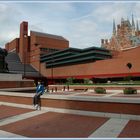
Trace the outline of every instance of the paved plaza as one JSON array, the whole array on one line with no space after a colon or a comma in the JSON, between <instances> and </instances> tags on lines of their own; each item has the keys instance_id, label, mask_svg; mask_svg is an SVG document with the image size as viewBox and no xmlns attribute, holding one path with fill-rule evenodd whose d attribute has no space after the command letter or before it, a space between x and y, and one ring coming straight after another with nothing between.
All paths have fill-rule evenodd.
<instances>
[{"instance_id":1,"label":"paved plaza","mask_svg":"<svg viewBox=\"0 0 140 140\"><path fill-rule=\"evenodd\" d=\"M59 138L140 138L140 115L130 114L124 114L104 112L99 112L75 109L43 106L41 111L34 109L33 105L24 103L12 102L10 99L10 102L4 101L1 97L0 104L0 138ZM120 96L122 90L109 90L107 95L97 95L91 91L83 92L73 92L67 91L63 92L58 91L58 93L46 93L42 96L42 100L45 98L52 98L50 99L61 98L59 99L68 98L79 100L85 98L85 101L89 99L90 100L94 100L94 98L101 100L109 101L109 99L114 100L114 98L119 99L118 95ZM0 95L6 95L7 97L12 96L19 96L22 98L28 97L32 97L35 95L32 93L22 93L14 92L0 91ZM134 102L139 103L139 90L137 97L131 96L133 97L124 98L119 102L130 102L130 98Z\"/></svg>"}]
</instances>

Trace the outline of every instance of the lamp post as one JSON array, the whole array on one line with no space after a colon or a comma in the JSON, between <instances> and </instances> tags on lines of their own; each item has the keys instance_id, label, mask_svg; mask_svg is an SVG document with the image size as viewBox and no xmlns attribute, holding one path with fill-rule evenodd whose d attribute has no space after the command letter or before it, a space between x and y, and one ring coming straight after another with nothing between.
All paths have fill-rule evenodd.
<instances>
[{"instance_id":1,"label":"lamp post","mask_svg":"<svg viewBox=\"0 0 140 140\"><path fill-rule=\"evenodd\" d=\"M41 66L40 57L40 53L39 55L39 76L41 79Z\"/></svg>"},{"instance_id":2,"label":"lamp post","mask_svg":"<svg viewBox=\"0 0 140 140\"><path fill-rule=\"evenodd\" d=\"M38 68L39 72L39 78L41 78L41 71L40 58L40 49L39 51L39 61L38 59L39 63L39 70ZM41 46L41 44L36 43L34 44L37 48L37 46Z\"/></svg>"},{"instance_id":3,"label":"lamp post","mask_svg":"<svg viewBox=\"0 0 140 140\"><path fill-rule=\"evenodd\" d=\"M130 82L131 79L131 75L130 71L133 65L132 66L132 62L131 64L130 62L125 65L128 67L129 71L129 77L128 78Z\"/></svg>"},{"instance_id":4,"label":"lamp post","mask_svg":"<svg viewBox=\"0 0 140 140\"><path fill-rule=\"evenodd\" d=\"M23 43L24 55L24 77L25 79L26 71L26 52L25 43L23 39ZM24 37L24 39L28 36L26 34L22 37Z\"/></svg>"},{"instance_id":5,"label":"lamp post","mask_svg":"<svg viewBox=\"0 0 140 140\"><path fill-rule=\"evenodd\" d=\"M51 79L53 85L54 83L54 77L53 64L54 62L53 55L51 59L53 59L50 61L52 61L51 74Z\"/></svg>"}]
</instances>

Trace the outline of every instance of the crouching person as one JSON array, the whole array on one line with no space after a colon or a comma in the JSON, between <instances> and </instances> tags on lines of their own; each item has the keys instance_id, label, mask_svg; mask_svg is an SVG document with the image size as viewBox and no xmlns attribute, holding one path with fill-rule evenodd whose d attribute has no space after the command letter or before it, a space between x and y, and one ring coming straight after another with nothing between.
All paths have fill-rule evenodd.
<instances>
[{"instance_id":1,"label":"crouching person","mask_svg":"<svg viewBox=\"0 0 140 140\"><path fill-rule=\"evenodd\" d=\"M41 97L40 99L41 95L43 95L45 89L43 84L40 82L39 81L36 89L36 93L33 99L33 103L36 110L41 110Z\"/></svg>"}]
</instances>

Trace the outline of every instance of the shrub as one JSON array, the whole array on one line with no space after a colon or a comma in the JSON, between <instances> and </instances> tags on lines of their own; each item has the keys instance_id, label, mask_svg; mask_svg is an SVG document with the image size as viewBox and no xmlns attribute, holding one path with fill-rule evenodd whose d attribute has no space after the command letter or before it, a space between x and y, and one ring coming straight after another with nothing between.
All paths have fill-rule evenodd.
<instances>
[{"instance_id":1,"label":"shrub","mask_svg":"<svg viewBox=\"0 0 140 140\"><path fill-rule=\"evenodd\" d=\"M67 79L67 84L73 84L74 80L76 79L71 77L70 77L68 78Z\"/></svg>"},{"instance_id":2,"label":"shrub","mask_svg":"<svg viewBox=\"0 0 140 140\"><path fill-rule=\"evenodd\" d=\"M93 90L97 93L106 94L106 89L101 87L97 87Z\"/></svg>"},{"instance_id":3,"label":"shrub","mask_svg":"<svg viewBox=\"0 0 140 140\"><path fill-rule=\"evenodd\" d=\"M126 88L123 90L124 94L137 94L137 90L134 88L129 87L127 88Z\"/></svg>"},{"instance_id":4,"label":"shrub","mask_svg":"<svg viewBox=\"0 0 140 140\"><path fill-rule=\"evenodd\" d=\"M124 81L129 81L133 78L130 76L126 76L125 78L124 76Z\"/></svg>"},{"instance_id":5,"label":"shrub","mask_svg":"<svg viewBox=\"0 0 140 140\"><path fill-rule=\"evenodd\" d=\"M89 84L90 80L90 79L85 78L84 80L84 84Z\"/></svg>"}]
</instances>

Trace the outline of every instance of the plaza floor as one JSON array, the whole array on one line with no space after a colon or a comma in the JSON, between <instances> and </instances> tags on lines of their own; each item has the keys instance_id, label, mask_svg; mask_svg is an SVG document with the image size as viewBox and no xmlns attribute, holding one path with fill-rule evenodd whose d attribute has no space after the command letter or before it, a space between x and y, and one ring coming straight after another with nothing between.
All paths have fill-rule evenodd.
<instances>
[{"instance_id":1,"label":"plaza floor","mask_svg":"<svg viewBox=\"0 0 140 140\"><path fill-rule=\"evenodd\" d=\"M83 110L68 109L66 108L49 107L43 106L41 111L36 111L32 105L24 103L9 102L1 100L0 101L0 138L40 138L97 138L140 138L140 115L136 115L124 114L128 117L119 117L118 118L119 114L108 113L108 114L103 113L103 116L101 112L95 112ZM50 93L43 95L45 99L46 98L53 98L60 96L61 98L65 96L68 97L79 97L83 98L84 97L91 98L91 96L100 97L98 98L104 99L104 98L108 99L112 97L116 99L118 94L120 97L121 91L119 90L109 90L109 94L103 95L97 95L91 91L83 92L66 92ZM12 93L12 96L21 96L21 98L28 97L33 97L34 94L29 93L25 93L3 92L1 90L0 95L7 95L7 99ZM135 97L138 101L139 93L136 97L131 96L133 101ZM128 99L129 101L131 97L129 95ZM122 93L123 98L125 98Z\"/></svg>"}]
</instances>

